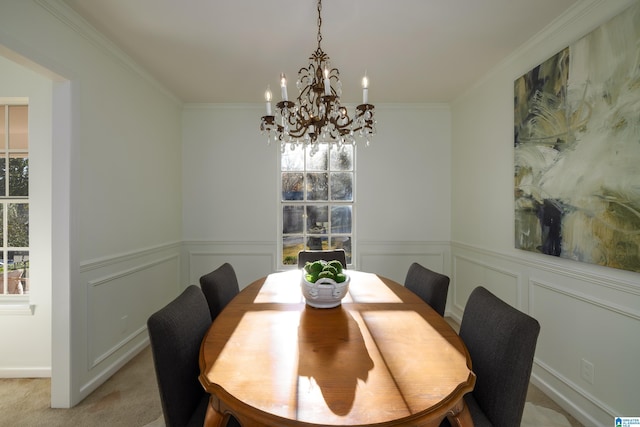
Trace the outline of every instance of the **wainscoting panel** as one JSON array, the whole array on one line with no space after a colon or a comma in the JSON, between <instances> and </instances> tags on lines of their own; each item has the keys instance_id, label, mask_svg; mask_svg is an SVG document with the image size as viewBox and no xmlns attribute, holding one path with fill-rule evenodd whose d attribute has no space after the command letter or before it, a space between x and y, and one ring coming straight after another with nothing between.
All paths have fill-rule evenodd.
<instances>
[{"instance_id":1,"label":"wainscoting panel","mask_svg":"<svg viewBox=\"0 0 640 427\"><path fill-rule=\"evenodd\" d=\"M393 280L399 283L404 283L408 269L413 262L417 262L426 267L442 274L450 276L449 253L449 245L438 242L373 242L359 242L358 247L356 268L360 270L375 273Z\"/></svg>"},{"instance_id":2,"label":"wainscoting panel","mask_svg":"<svg viewBox=\"0 0 640 427\"><path fill-rule=\"evenodd\" d=\"M519 307L520 294L521 294L519 285L520 277L518 273L506 269L474 258L460 255L455 255L453 261L455 280L454 305L459 312L462 311L470 294L476 287L480 286L484 287L514 307Z\"/></svg>"},{"instance_id":3,"label":"wainscoting panel","mask_svg":"<svg viewBox=\"0 0 640 427\"><path fill-rule=\"evenodd\" d=\"M141 264L131 269L115 272L107 276L91 280L87 285L88 307L88 327L89 369L93 368L130 342L139 337L146 337L146 323L148 316L147 310L141 310L141 307L148 307L154 310L163 306L177 294L179 273L179 254L173 254ZM167 278L171 278L170 283L166 282Z\"/></svg>"},{"instance_id":4,"label":"wainscoting panel","mask_svg":"<svg viewBox=\"0 0 640 427\"><path fill-rule=\"evenodd\" d=\"M468 295L475 286L481 284L512 305L536 318L541 325L531 381L586 426L612 425L614 416L633 416L638 407L637 384L640 384L640 371L637 367L640 356L640 275L601 267L596 268L564 260L521 254L516 250L513 256L453 243L451 249L453 271L454 295L449 314L460 321Z\"/></svg>"},{"instance_id":5,"label":"wainscoting panel","mask_svg":"<svg viewBox=\"0 0 640 427\"><path fill-rule=\"evenodd\" d=\"M640 318L639 313L622 309L604 301L557 283L546 283L533 279L530 282L531 294L531 313L541 324L541 332L537 349L537 359L544 362L544 367L547 372L553 372L564 385L585 397L603 412L600 417L604 417L628 413L630 408L637 408L639 395L626 392L640 384L640 371L636 368L640 355ZM625 372L620 369L625 366L634 368ZM593 367L590 375L585 363Z\"/></svg>"},{"instance_id":6,"label":"wainscoting panel","mask_svg":"<svg viewBox=\"0 0 640 427\"><path fill-rule=\"evenodd\" d=\"M463 256L454 256L452 264L453 266L453 275L452 282L454 282L452 303L451 306L454 311L453 316L460 322L462 313L471 292L479 283L478 278L484 277L484 271L485 267L481 264Z\"/></svg>"},{"instance_id":7,"label":"wainscoting panel","mask_svg":"<svg viewBox=\"0 0 640 427\"><path fill-rule=\"evenodd\" d=\"M179 242L161 245L83 262L80 268L80 286L75 290L76 297L86 300L86 316L73 324L79 336L84 336L85 340L74 343L84 348L85 361L79 360L84 366L80 389L81 398L85 397L148 345L148 335L146 331L146 323L149 316L175 298L183 288L180 281L181 262Z\"/></svg>"}]
</instances>

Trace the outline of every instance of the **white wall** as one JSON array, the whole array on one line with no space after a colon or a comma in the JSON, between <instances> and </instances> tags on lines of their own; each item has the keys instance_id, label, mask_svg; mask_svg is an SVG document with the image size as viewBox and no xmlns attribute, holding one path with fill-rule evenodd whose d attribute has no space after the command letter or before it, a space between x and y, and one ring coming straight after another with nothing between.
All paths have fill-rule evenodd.
<instances>
[{"instance_id":1,"label":"white wall","mask_svg":"<svg viewBox=\"0 0 640 427\"><path fill-rule=\"evenodd\" d=\"M53 406L71 406L86 396L147 344L146 318L175 295L183 286L180 282L181 198L180 103L58 0L10 1L0 2L0 45L34 63L34 68L51 70L60 77L53 86L53 105L68 109L67 114L54 110L53 117L60 117L66 123L53 123L54 159L59 151L68 154L52 165L53 181L67 188L66 192L54 187L53 214L66 212L67 223L59 218L63 233L56 227L52 244L54 256L66 261L52 266L54 277L68 280L31 284L53 295L53 341L42 353L53 354L52 402ZM47 309L46 304L40 305L34 296L36 314ZM1 316L2 328L6 327L9 318ZM3 342L3 348L18 345L11 342ZM56 199L56 191L64 197ZM0 366L9 370L16 366ZM59 206L61 200L69 206Z\"/></svg>"},{"instance_id":2,"label":"white wall","mask_svg":"<svg viewBox=\"0 0 640 427\"><path fill-rule=\"evenodd\" d=\"M629 416L637 412L640 377L637 362L640 358L640 274L514 250L513 85L514 80L621 11L630 1L583 1L515 53L452 105L452 186L452 268L454 288L450 300L451 313L459 319L469 294L476 285L484 285L515 306L537 318L541 325L532 380L586 425L611 425L614 416ZM586 381L580 375L582 358L595 366L593 384Z\"/></svg>"},{"instance_id":3,"label":"white wall","mask_svg":"<svg viewBox=\"0 0 640 427\"><path fill-rule=\"evenodd\" d=\"M183 111L183 234L185 241L183 282L197 283L199 277L227 261L231 262L238 274L241 287L276 269L278 204L278 164L279 146L268 145L258 129L263 105L188 105ZM420 261L440 271L448 270L448 242L450 238L450 112L446 105L377 105L378 133L368 148L363 144L357 145L356 212L356 267L377 272L402 281L411 262Z\"/></svg>"},{"instance_id":4,"label":"white wall","mask_svg":"<svg viewBox=\"0 0 640 427\"><path fill-rule=\"evenodd\" d=\"M6 377L41 376L51 376L51 332L50 328L51 310L51 152L52 81L28 69L0 56L0 97L13 97L28 98L29 107L30 183L30 280L34 284L28 303L35 308L33 312L29 309L23 314L12 315L10 310L3 311L0 315L0 339L3 349L0 353L0 376Z\"/></svg>"},{"instance_id":5,"label":"white wall","mask_svg":"<svg viewBox=\"0 0 640 427\"><path fill-rule=\"evenodd\" d=\"M450 164L451 114L448 106L440 104L420 105L384 105L376 106L378 134L369 148L359 147L357 163L357 213L356 217L357 243L356 250L357 268L377 273L403 283L410 264L415 261L444 274L449 274L449 244L451 232L451 193Z\"/></svg>"},{"instance_id":6,"label":"white wall","mask_svg":"<svg viewBox=\"0 0 640 427\"><path fill-rule=\"evenodd\" d=\"M188 106L184 108L57 0L10 0L0 3L0 43L68 80L61 100L54 84L53 105L70 104L69 180L69 229L67 235L52 241L54 251L68 241L68 282L52 284L53 297L66 294L64 322L53 308L54 325L68 323L71 333L57 327L53 350L64 354L60 371L67 373L68 395L54 395L54 405L72 405L88 394L146 344L144 323L148 315L184 287L226 260L235 265L242 286L276 268L277 193L276 146L267 147L257 128L262 106ZM377 105L378 133L370 148L358 147L356 267L403 281L410 262L417 261L453 277L447 311L459 318L471 288L482 283L516 306L534 315L543 324L534 366L534 381L588 425L609 424L613 415L631 415L638 405L634 385L640 382L634 361L640 357L640 292L638 275L513 250L513 80L618 12L628 1L580 1L575 10L496 68L450 108L437 105ZM584 383L579 372L582 357L595 364L595 384ZM62 173L53 165L52 176ZM60 267L53 264L53 277ZM8 318L0 317L2 328Z\"/></svg>"}]
</instances>

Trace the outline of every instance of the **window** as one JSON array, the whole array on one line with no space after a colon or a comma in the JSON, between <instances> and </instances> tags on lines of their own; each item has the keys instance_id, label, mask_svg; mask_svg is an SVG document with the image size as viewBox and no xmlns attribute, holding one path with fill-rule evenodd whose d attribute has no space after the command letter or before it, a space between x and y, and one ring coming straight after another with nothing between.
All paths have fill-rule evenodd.
<instances>
[{"instance_id":1,"label":"window","mask_svg":"<svg viewBox=\"0 0 640 427\"><path fill-rule=\"evenodd\" d=\"M352 251L354 196L355 148L351 145L337 147L326 144L317 144L318 151L312 154L310 148L298 148L291 150L288 146L281 155L280 163L281 177L281 224L282 246L280 261L281 266L297 265L297 253L301 250L345 249L348 264L352 263Z\"/></svg>"},{"instance_id":2,"label":"window","mask_svg":"<svg viewBox=\"0 0 640 427\"><path fill-rule=\"evenodd\" d=\"M28 105L0 105L0 245L0 295L29 294L29 161L28 150Z\"/></svg>"}]
</instances>

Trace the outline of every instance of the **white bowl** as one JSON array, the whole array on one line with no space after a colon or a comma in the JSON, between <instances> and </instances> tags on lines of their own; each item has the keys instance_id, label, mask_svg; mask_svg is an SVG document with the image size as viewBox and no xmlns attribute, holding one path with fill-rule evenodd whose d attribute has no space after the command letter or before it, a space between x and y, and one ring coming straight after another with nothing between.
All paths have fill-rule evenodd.
<instances>
[{"instance_id":1,"label":"white bowl","mask_svg":"<svg viewBox=\"0 0 640 427\"><path fill-rule=\"evenodd\" d=\"M339 283L329 278L320 278L314 283L308 282L305 278L306 271L302 270L301 289L306 301L307 305L316 308L332 308L340 305L342 299L347 294L350 280L350 276L343 271L346 276L346 281Z\"/></svg>"}]
</instances>

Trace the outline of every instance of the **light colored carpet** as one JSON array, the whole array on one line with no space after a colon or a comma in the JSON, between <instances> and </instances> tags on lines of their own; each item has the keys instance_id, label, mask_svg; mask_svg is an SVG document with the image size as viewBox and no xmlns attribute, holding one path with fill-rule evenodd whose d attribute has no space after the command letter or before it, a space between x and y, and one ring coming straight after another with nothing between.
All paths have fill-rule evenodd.
<instances>
[{"instance_id":1,"label":"light colored carpet","mask_svg":"<svg viewBox=\"0 0 640 427\"><path fill-rule=\"evenodd\" d=\"M50 404L50 378L24 379L0 379L0 427L141 427L157 419L162 413L150 348L147 347L90 395L72 409L51 409Z\"/></svg>"},{"instance_id":2,"label":"light colored carpet","mask_svg":"<svg viewBox=\"0 0 640 427\"><path fill-rule=\"evenodd\" d=\"M565 416L549 408L538 406L530 402L526 402L521 427L571 427L571 424Z\"/></svg>"},{"instance_id":3,"label":"light colored carpet","mask_svg":"<svg viewBox=\"0 0 640 427\"><path fill-rule=\"evenodd\" d=\"M145 425L144 427L165 427L163 416L160 416L159 418L154 421L150 423Z\"/></svg>"}]
</instances>

